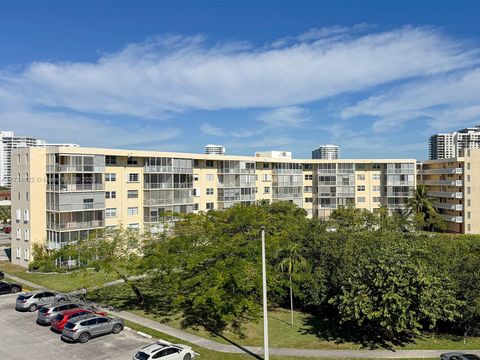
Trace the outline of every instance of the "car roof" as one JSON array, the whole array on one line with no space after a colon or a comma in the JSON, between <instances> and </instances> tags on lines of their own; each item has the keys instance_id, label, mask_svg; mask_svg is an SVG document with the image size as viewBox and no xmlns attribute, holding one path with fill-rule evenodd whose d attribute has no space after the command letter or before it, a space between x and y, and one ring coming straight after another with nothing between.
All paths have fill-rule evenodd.
<instances>
[{"instance_id":1,"label":"car roof","mask_svg":"<svg viewBox=\"0 0 480 360\"><path fill-rule=\"evenodd\" d=\"M168 348L173 348L181 350L184 350L181 346L164 341L161 340L157 342L146 346L141 349L141 351L147 353L151 355L161 350Z\"/></svg>"},{"instance_id":2,"label":"car roof","mask_svg":"<svg viewBox=\"0 0 480 360\"><path fill-rule=\"evenodd\" d=\"M77 308L75 309L65 310L60 313L63 315L70 315L75 314L82 311L87 312L90 314L92 313L92 310L81 308Z\"/></svg>"},{"instance_id":3,"label":"car roof","mask_svg":"<svg viewBox=\"0 0 480 360\"><path fill-rule=\"evenodd\" d=\"M96 315L92 313L87 313L89 314L80 315L82 316L76 317L74 318L69 320L69 322L76 323L86 319L89 319L97 317Z\"/></svg>"}]
</instances>

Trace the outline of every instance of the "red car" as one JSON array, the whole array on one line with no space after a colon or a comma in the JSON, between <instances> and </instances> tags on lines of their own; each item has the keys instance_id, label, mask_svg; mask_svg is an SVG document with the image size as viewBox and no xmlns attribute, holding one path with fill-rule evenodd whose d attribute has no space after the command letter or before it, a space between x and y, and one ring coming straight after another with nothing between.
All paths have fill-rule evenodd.
<instances>
[{"instance_id":1,"label":"red car","mask_svg":"<svg viewBox=\"0 0 480 360\"><path fill-rule=\"evenodd\" d=\"M52 320L51 329L58 332L62 332L65 326L69 320L79 316L90 314L95 315L95 314L105 316L108 314L102 311L96 311L84 309L74 309L70 310L64 311L56 315Z\"/></svg>"},{"instance_id":2,"label":"red car","mask_svg":"<svg viewBox=\"0 0 480 360\"><path fill-rule=\"evenodd\" d=\"M9 226L5 226L3 229L5 234L11 233L11 227Z\"/></svg>"}]
</instances>

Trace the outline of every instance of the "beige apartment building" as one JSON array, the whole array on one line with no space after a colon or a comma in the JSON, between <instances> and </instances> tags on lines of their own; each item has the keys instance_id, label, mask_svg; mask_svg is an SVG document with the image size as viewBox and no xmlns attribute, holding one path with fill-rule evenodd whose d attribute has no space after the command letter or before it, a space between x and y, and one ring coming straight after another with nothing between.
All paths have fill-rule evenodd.
<instances>
[{"instance_id":1,"label":"beige apartment building","mask_svg":"<svg viewBox=\"0 0 480 360\"><path fill-rule=\"evenodd\" d=\"M349 205L372 210L383 204L392 209L402 209L415 190L415 160L327 160L295 159L260 153L255 156L238 156L178 153L74 147L16 148L12 157L12 262L26 267L32 259L32 247L34 243L46 244L49 249L57 249L69 242L95 235L98 229L120 226L155 230L161 227L162 216L169 213L186 213L227 208L235 204L252 204L259 200L289 201L306 210L309 216L324 217L340 205Z\"/></svg>"},{"instance_id":2,"label":"beige apartment building","mask_svg":"<svg viewBox=\"0 0 480 360\"><path fill-rule=\"evenodd\" d=\"M448 227L448 231L457 233L476 234L480 234L480 149L464 149L460 151L460 156L448 159L430 160L418 164L418 182L427 186L429 195L435 199L434 204L443 218L447 221Z\"/></svg>"}]
</instances>

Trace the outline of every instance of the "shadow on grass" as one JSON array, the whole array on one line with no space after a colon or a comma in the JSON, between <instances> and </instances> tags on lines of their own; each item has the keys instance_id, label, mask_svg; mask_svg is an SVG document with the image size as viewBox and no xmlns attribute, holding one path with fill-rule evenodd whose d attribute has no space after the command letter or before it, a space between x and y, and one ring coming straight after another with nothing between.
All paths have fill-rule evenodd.
<instances>
[{"instance_id":1,"label":"shadow on grass","mask_svg":"<svg viewBox=\"0 0 480 360\"><path fill-rule=\"evenodd\" d=\"M394 350L394 346L401 346L409 343L414 342L415 338L411 336L405 336L401 338L394 338L387 341L384 333L371 327L365 326L361 327L355 324L349 323L340 324L337 320L323 319L317 316L311 315L307 315L304 320L303 326L300 330L301 334L308 334L316 336L320 340L341 344L350 343L355 344L367 349L381 349Z\"/></svg>"},{"instance_id":2,"label":"shadow on grass","mask_svg":"<svg viewBox=\"0 0 480 360\"><path fill-rule=\"evenodd\" d=\"M236 347L246 353L246 354L251 356L256 359L263 360L264 358L252 352L246 348L239 344L234 342L226 337L220 333L218 333L212 332L212 334L224 340L230 344Z\"/></svg>"}]
</instances>

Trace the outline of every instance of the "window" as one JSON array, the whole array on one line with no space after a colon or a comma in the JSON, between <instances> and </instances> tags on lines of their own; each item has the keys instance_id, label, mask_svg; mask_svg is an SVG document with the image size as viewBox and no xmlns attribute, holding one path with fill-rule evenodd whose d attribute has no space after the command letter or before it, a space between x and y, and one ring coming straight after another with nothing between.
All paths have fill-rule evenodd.
<instances>
[{"instance_id":1,"label":"window","mask_svg":"<svg viewBox=\"0 0 480 360\"><path fill-rule=\"evenodd\" d=\"M305 203L312 203L313 202L313 198L312 197L308 197L306 198L305 199Z\"/></svg>"},{"instance_id":2,"label":"window","mask_svg":"<svg viewBox=\"0 0 480 360\"><path fill-rule=\"evenodd\" d=\"M20 156L21 158L20 154L17 154L17 164L20 164Z\"/></svg>"},{"instance_id":3,"label":"window","mask_svg":"<svg viewBox=\"0 0 480 360\"><path fill-rule=\"evenodd\" d=\"M117 164L117 160L116 156L106 155L105 160L105 164L108 165L115 165Z\"/></svg>"},{"instance_id":4,"label":"window","mask_svg":"<svg viewBox=\"0 0 480 360\"><path fill-rule=\"evenodd\" d=\"M29 155L27 154L25 154L25 163L28 164L29 159Z\"/></svg>"},{"instance_id":5,"label":"window","mask_svg":"<svg viewBox=\"0 0 480 360\"><path fill-rule=\"evenodd\" d=\"M16 258L19 259L20 259L20 253L21 255L20 249L18 246L16 249Z\"/></svg>"},{"instance_id":6,"label":"window","mask_svg":"<svg viewBox=\"0 0 480 360\"><path fill-rule=\"evenodd\" d=\"M264 194L269 194L270 192L270 187L264 187Z\"/></svg>"},{"instance_id":7,"label":"window","mask_svg":"<svg viewBox=\"0 0 480 360\"><path fill-rule=\"evenodd\" d=\"M26 202L29 202L29 192L26 192Z\"/></svg>"},{"instance_id":8,"label":"window","mask_svg":"<svg viewBox=\"0 0 480 360\"><path fill-rule=\"evenodd\" d=\"M365 174L357 174L357 180L365 180Z\"/></svg>"},{"instance_id":9,"label":"window","mask_svg":"<svg viewBox=\"0 0 480 360\"><path fill-rule=\"evenodd\" d=\"M131 224L130 224L127 226L131 229L139 229L139 223L133 223Z\"/></svg>"},{"instance_id":10,"label":"window","mask_svg":"<svg viewBox=\"0 0 480 360\"><path fill-rule=\"evenodd\" d=\"M372 177L373 180L379 180L381 179L381 175L379 174L373 174Z\"/></svg>"},{"instance_id":11,"label":"window","mask_svg":"<svg viewBox=\"0 0 480 360\"><path fill-rule=\"evenodd\" d=\"M373 185L373 191L378 192L380 191L380 186L378 185Z\"/></svg>"},{"instance_id":12,"label":"window","mask_svg":"<svg viewBox=\"0 0 480 360\"><path fill-rule=\"evenodd\" d=\"M199 181L199 176L200 175L196 174L194 175L193 176L193 180L195 181Z\"/></svg>"},{"instance_id":13,"label":"window","mask_svg":"<svg viewBox=\"0 0 480 360\"><path fill-rule=\"evenodd\" d=\"M139 180L139 174L137 173L131 173L129 174L128 175L128 182L138 182Z\"/></svg>"},{"instance_id":14,"label":"window","mask_svg":"<svg viewBox=\"0 0 480 360\"><path fill-rule=\"evenodd\" d=\"M105 211L105 217L108 218L113 218L117 217L117 208L106 208Z\"/></svg>"},{"instance_id":15,"label":"window","mask_svg":"<svg viewBox=\"0 0 480 360\"><path fill-rule=\"evenodd\" d=\"M362 192L360 191L365 191L365 186L364 185L361 185L357 186L357 191Z\"/></svg>"},{"instance_id":16,"label":"window","mask_svg":"<svg viewBox=\"0 0 480 360\"><path fill-rule=\"evenodd\" d=\"M304 192L309 193L311 193L313 188L312 186L305 186L304 188Z\"/></svg>"},{"instance_id":17,"label":"window","mask_svg":"<svg viewBox=\"0 0 480 360\"><path fill-rule=\"evenodd\" d=\"M271 181L271 175L269 174L263 174L262 179L262 181Z\"/></svg>"},{"instance_id":18,"label":"window","mask_svg":"<svg viewBox=\"0 0 480 360\"><path fill-rule=\"evenodd\" d=\"M207 188L206 191L206 195L214 195L214 189L212 188Z\"/></svg>"},{"instance_id":19,"label":"window","mask_svg":"<svg viewBox=\"0 0 480 360\"><path fill-rule=\"evenodd\" d=\"M263 163L263 168L265 169L269 168L269 163Z\"/></svg>"},{"instance_id":20,"label":"window","mask_svg":"<svg viewBox=\"0 0 480 360\"><path fill-rule=\"evenodd\" d=\"M29 220L29 212L28 210L24 210L23 219L24 217L24 222L28 222Z\"/></svg>"},{"instance_id":21,"label":"window","mask_svg":"<svg viewBox=\"0 0 480 360\"><path fill-rule=\"evenodd\" d=\"M21 199L21 194L22 193L18 192L18 201L22 200Z\"/></svg>"},{"instance_id":22,"label":"window","mask_svg":"<svg viewBox=\"0 0 480 360\"><path fill-rule=\"evenodd\" d=\"M28 182L29 182L29 174L27 173L25 173L25 181Z\"/></svg>"},{"instance_id":23,"label":"window","mask_svg":"<svg viewBox=\"0 0 480 360\"><path fill-rule=\"evenodd\" d=\"M116 173L106 173L105 176L105 181L114 182L116 181Z\"/></svg>"},{"instance_id":24,"label":"window","mask_svg":"<svg viewBox=\"0 0 480 360\"><path fill-rule=\"evenodd\" d=\"M467 212L467 218L470 219L471 219L471 212Z\"/></svg>"},{"instance_id":25,"label":"window","mask_svg":"<svg viewBox=\"0 0 480 360\"><path fill-rule=\"evenodd\" d=\"M16 220L17 222L21 220L21 211L22 210L18 209L16 211Z\"/></svg>"},{"instance_id":26,"label":"window","mask_svg":"<svg viewBox=\"0 0 480 360\"><path fill-rule=\"evenodd\" d=\"M195 204L194 205L194 210L197 211L199 210L199 204L197 203Z\"/></svg>"},{"instance_id":27,"label":"window","mask_svg":"<svg viewBox=\"0 0 480 360\"><path fill-rule=\"evenodd\" d=\"M25 241L29 241L29 231L30 230L26 229L24 231L24 239Z\"/></svg>"},{"instance_id":28,"label":"window","mask_svg":"<svg viewBox=\"0 0 480 360\"><path fill-rule=\"evenodd\" d=\"M127 193L127 198L138 198L138 190L128 190Z\"/></svg>"},{"instance_id":29,"label":"window","mask_svg":"<svg viewBox=\"0 0 480 360\"><path fill-rule=\"evenodd\" d=\"M380 203L381 202L381 198L379 197L373 197L373 202L376 203Z\"/></svg>"},{"instance_id":30,"label":"window","mask_svg":"<svg viewBox=\"0 0 480 360\"><path fill-rule=\"evenodd\" d=\"M471 200L469 199L467 199L467 206L470 207L471 205Z\"/></svg>"},{"instance_id":31,"label":"window","mask_svg":"<svg viewBox=\"0 0 480 360\"><path fill-rule=\"evenodd\" d=\"M206 209L209 210L213 210L214 208L214 203L210 202L206 203Z\"/></svg>"},{"instance_id":32,"label":"window","mask_svg":"<svg viewBox=\"0 0 480 360\"><path fill-rule=\"evenodd\" d=\"M470 182L471 180L471 179L470 175L467 175L467 182Z\"/></svg>"},{"instance_id":33,"label":"window","mask_svg":"<svg viewBox=\"0 0 480 360\"><path fill-rule=\"evenodd\" d=\"M194 196L198 196L196 197L200 196L201 192L200 193L200 188L194 188L192 192L193 197Z\"/></svg>"},{"instance_id":34,"label":"window","mask_svg":"<svg viewBox=\"0 0 480 360\"><path fill-rule=\"evenodd\" d=\"M94 200L93 198L85 198L87 199L83 199L83 204L93 204Z\"/></svg>"},{"instance_id":35,"label":"window","mask_svg":"<svg viewBox=\"0 0 480 360\"><path fill-rule=\"evenodd\" d=\"M138 163L138 162L137 158L136 158L129 156L127 158L127 164L130 165L137 165Z\"/></svg>"},{"instance_id":36,"label":"window","mask_svg":"<svg viewBox=\"0 0 480 360\"><path fill-rule=\"evenodd\" d=\"M26 249L24 251L24 260L27 261L29 260L29 251L30 250Z\"/></svg>"},{"instance_id":37,"label":"window","mask_svg":"<svg viewBox=\"0 0 480 360\"><path fill-rule=\"evenodd\" d=\"M468 231L471 231L471 224L467 224L467 227Z\"/></svg>"},{"instance_id":38,"label":"window","mask_svg":"<svg viewBox=\"0 0 480 360\"><path fill-rule=\"evenodd\" d=\"M357 202L360 203L365 203L365 197L357 197Z\"/></svg>"},{"instance_id":39,"label":"window","mask_svg":"<svg viewBox=\"0 0 480 360\"><path fill-rule=\"evenodd\" d=\"M16 238L17 240L21 240L21 232L19 228L17 228L16 231Z\"/></svg>"},{"instance_id":40,"label":"window","mask_svg":"<svg viewBox=\"0 0 480 360\"><path fill-rule=\"evenodd\" d=\"M138 215L138 207L128 207L127 213L129 216Z\"/></svg>"},{"instance_id":41,"label":"window","mask_svg":"<svg viewBox=\"0 0 480 360\"><path fill-rule=\"evenodd\" d=\"M381 164L375 163L372 164L372 169L378 170L381 169Z\"/></svg>"},{"instance_id":42,"label":"window","mask_svg":"<svg viewBox=\"0 0 480 360\"><path fill-rule=\"evenodd\" d=\"M469 162L467 164L467 170L470 170L470 166L471 166Z\"/></svg>"},{"instance_id":43,"label":"window","mask_svg":"<svg viewBox=\"0 0 480 360\"><path fill-rule=\"evenodd\" d=\"M305 176L305 180L313 180L313 175L311 174L306 174Z\"/></svg>"},{"instance_id":44,"label":"window","mask_svg":"<svg viewBox=\"0 0 480 360\"><path fill-rule=\"evenodd\" d=\"M106 196L106 199L115 199L116 197L116 191L107 191L105 192Z\"/></svg>"},{"instance_id":45,"label":"window","mask_svg":"<svg viewBox=\"0 0 480 360\"><path fill-rule=\"evenodd\" d=\"M209 181L213 181L214 179L214 175L212 174L207 174L206 176L206 180Z\"/></svg>"},{"instance_id":46,"label":"window","mask_svg":"<svg viewBox=\"0 0 480 360\"><path fill-rule=\"evenodd\" d=\"M206 160L206 167L208 167L213 168L214 166L214 161L212 160Z\"/></svg>"},{"instance_id":47,"label":"window","mask_svg":"<svg viewBox=\"0 0 480 360\"><path fill-rule=\"evenodd\" d=\"M467 194L470 194L471 192L471 187L467 187Z\"/></svg>"}]
</instances>

